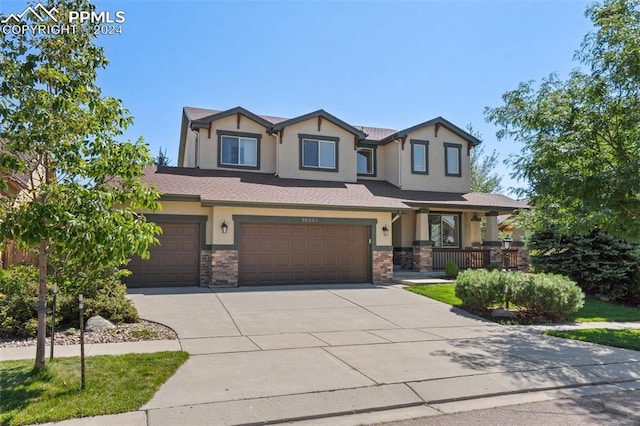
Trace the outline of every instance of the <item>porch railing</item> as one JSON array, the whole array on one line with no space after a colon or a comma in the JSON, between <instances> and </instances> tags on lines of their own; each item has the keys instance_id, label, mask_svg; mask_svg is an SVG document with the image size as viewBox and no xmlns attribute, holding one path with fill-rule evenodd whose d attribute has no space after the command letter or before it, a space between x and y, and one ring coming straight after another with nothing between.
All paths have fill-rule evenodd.
<instances>
[{"instance_id":1,"label":"porch railing","mask_svg":"<svg viewBox=\"0 0 640 426\"><path fill-rule=\"evenodd\" d=\"M432 261L433 269L444 269L446 264L452 259L457 264L460 269L476 269L488 266L490 262L490 255L489 250L477 249L442 249L434 248L432 251Z\"/></svg>"},{"instance_id":2,"label":"porch railing","mask_svg":"<svg viewBox=\"0 0 640 426\"><path fill-rule=\"evenodd\" d=\"M518 249L512 249L508 250L502 250L502 268L507 270L518 269Z\"/></svg>"}]
</instances>

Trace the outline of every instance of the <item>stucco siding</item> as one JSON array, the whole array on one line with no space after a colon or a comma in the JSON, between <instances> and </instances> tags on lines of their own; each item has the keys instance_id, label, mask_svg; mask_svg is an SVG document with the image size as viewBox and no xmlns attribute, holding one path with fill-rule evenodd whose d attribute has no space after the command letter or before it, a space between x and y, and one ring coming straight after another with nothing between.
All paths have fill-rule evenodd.
<instances>
[{"instance_id":1,"label":"stucco siding","mask_svg":"<svg viewBox=\"0 0 640 426\"><path fill-rule=\"evenodd\" d=\"M439 129L437 138L435 134L435 126L429 126L410 133L405 144L405 149L401 152L402 189L413 190L422 190L446 192L465 193L470 191L470 164L466 141L448 130L442 125ZM410 139L428 141L428 174L412 174L411 149ZM461 177L445 176L445 143L461 144L460 157Z\"/></svg>"},{"instance_id":2,"label":"stucco siding","mask_svg":"<svg viewBox=\"0 0 640 426\"><path fill-rule=\"evenodd\" d=\"M376 221L376 236L375 241L377 246L392 246L392 234L391 230L386 237L382 229L385 224L390 231L391 229L391 213L379 212L342 211L322 210L298 209L258 208L224 206L215 206L213 209L213 245L233 245L235 242L235 225L233 219L233 215L260 216L270 217L325 218L352 219L371 219ZM222 232L221 225L224 221L229 227L226 234Z\"/></svg>"},{"instance_id":3,"label":"stucco siding","mask_svg":"<svg viewBox=\"0 0 640 426\"><path fill-rule=\"evenodd\" d=\"M379 157L379 163L384 171L385 180L398 187L400 187L400 175L398 169L398 154L400 150L399 143L394 142L378 147Z\"/></svg>"},{"instance_id":4,"label":"stucco siding","mask_svg":"<svg viewBox=\"0 0 640 426\"><path fill-rule=\"evenodd\" d=\"M318 119L315 117L308 120L294 124L285 128L282 143L278 148L280 157L278 175L283 178L292 178L331 181L352 182L357 181L356 154L354 147L354 135L326 120L322 120L320 132L318 129ZM321 140L324 137L335 138L339 139L337 151L338 155L337 161L338 171L330 171L300 169L300 134L314 136Z\"/></svg>"},{"instance_id":5,"label":"stucco siding","mask_svg":"<svg viewBox=\"0 0 640 426\"><path fill-rule=\"evenodd\" d=\"M233 115L212 122L210 137L209 136L209 129L199 129L199 145L198 166L203 169L226 169L241 170L252 172L275 173L276 168L275 151L275 136L267 135L265 127L244 116L240 115L240 127L237 126L237 116ZM257 134L261 135L260 142L259 165L258 169L239 167L225 167L225 165L218 166L218 131L224 131Z\"/></svg>"}]
</instances>

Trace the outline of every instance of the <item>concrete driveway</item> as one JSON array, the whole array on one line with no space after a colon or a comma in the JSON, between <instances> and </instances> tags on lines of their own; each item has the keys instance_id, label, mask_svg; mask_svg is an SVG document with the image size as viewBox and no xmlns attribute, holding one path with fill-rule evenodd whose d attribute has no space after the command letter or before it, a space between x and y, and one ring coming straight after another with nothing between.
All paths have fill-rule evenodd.
<instances>
[{"instance_id":1,"label":"concrete driveway","mask_svg":"<svg viewBox=\"0 0 640 426\"><path fill-rule=\"evenodd\" d=\"M395 409L412 418L457 411L470 406L477 408L532 401L532 395L558 397L640 388L640 353L544 336L527 328L501 326L396 287L378 287L369 285L248 288L211 290L200 288L130 290L130 294L142 318L166 324L178 332L182 348L192 355L145 407L150 425L179 424L240 424L312 419L345 414Z\"/></svg>"}]
</instances>

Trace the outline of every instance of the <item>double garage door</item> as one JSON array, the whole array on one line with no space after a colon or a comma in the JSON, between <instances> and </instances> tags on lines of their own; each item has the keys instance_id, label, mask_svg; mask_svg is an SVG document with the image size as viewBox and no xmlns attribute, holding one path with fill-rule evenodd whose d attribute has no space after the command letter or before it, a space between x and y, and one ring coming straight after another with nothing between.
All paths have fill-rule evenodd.
<instances>
[{"instance_id":1,"label":"double garage door","mask_svg":"<svg viewBox=\"0 0 640 426\"><path fill-rule=\"evenodd\" d=\"M238 223L238 253L239 285L323 284L354 283L370 282L371 259L369 239L370 227L357 225L260 223ZM133 274L125 280L129 287L155 287L194 286L199 285L201 235L200 228L204 223L188 223L156 222L164 231L158 238L161 243L150 248L150 259L146 260L136 257L126 266Z\"/></svg>"},{"instance_id":2,"label":"double garage door","mask_svg":"<svg viewBox=\"0 0 640 426\"><path fill-rule=\"evenodd\" d=\"M239 230L239 285L319 284L358 283L370 282L369 272L370 268L369 231L368 226L304 224L265 224L241 223Z\"/></svg>"}]
</instances>

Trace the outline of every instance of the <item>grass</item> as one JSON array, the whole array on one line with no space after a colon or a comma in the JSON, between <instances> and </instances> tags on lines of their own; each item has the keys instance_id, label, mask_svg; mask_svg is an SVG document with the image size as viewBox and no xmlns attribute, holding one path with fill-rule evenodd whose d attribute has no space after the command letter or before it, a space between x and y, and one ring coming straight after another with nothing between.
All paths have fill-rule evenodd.
<instances>
[{"instance_id":1,"label":"grass","mask_svg":"<svg viewBox=\"0 0 640 426\"><path fill-rule=\"evenodd\" d=\"M586 298L584 306L578 311L568 316L568 321L583 322L613 322L640 321L640 309L603 301L591 298Z\"/></svg>"},{"instance_id":2,"label":"grass","mask_svg":"<svg viewBox=\"0 0 640 426\"><path fill-rule=\"evenodd\" d=\"M640 321L640 309L626 306L614 303L601 301L597 299L586 297L584 306L578 311L568 316L566 320L577 322L613 322ZM455 283L442 284L417 286L406 287L406 289L413 292L448 304L454 306L460 306L463 301L455 296Z\"/></svg>"},{"instance_id":3,"label":"grass","mask_svg":"<svg viewBox=\"0 0 640 426\"><path fill-rule=\"evenodd\" d=\"M453 306L458 306L462 304L462 300L455 296L455 284L438 284L418 286L405 287L407 290L430 298Z\"/></svg>"},{"instance_id":4,"label":"grass","mask_svg":"<svg viewBox=\"0 0 640 426\"><path fill-rule=\"evenodd\" d=\"M0 362L0 425L20 425L47 422L89 416L119 413L135 410L149 401L158 389L188 357L187 352L160 352L148 354L130 354L115 356L95 356L86 358L86 387L83 392L80 388L80 357L60 358L48 363L45 370L37 373L33 368L33 360L9 361Z\"/></svg>"},{"instance_id":5,"label":"grass","mask_svg":"<svg viewBox=\"0 0 640 426\"><path fill-rule=\"evenodd\" d=\"M604 345L640 351L640 329L623 329L619 330L605 329L585 329L581 330L546 331L545 334L557 337L583 341Z\"/></svg>"}]
</instances>

